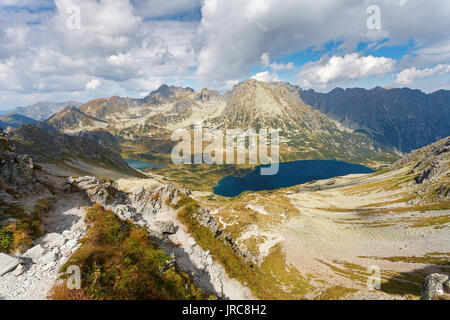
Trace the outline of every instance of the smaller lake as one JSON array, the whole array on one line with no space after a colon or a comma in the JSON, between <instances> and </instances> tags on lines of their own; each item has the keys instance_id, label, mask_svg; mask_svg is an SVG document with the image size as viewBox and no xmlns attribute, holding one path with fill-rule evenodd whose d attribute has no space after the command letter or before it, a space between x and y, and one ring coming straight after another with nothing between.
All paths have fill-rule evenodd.
<instances>
[{"instance_id":1,"label":"smaller lake","mask_svg":"<svg viewBox=\"0 0 450 320\"><path fill-rule=\"evenodd\" d=\"M228 176L220 180L213 190L215 194L226 197L234 197L246 191L253 191L272 190L280 188L292 186L309 182L315 180L328 179L338 176L342 176L350 174L356 174L371 173L376 171L362 165L349 163L335 160L304 160L302 161L297 161L280 163L279 171L276 175L270 176L264 176L260 174L260 167L269 167L266 165L256 167L253 171L242 177Z\"/></svg>"},{"instance_id":2,"label":"smaller lake","mask_svg":"<svg viewBox=\"0 0 450 320\"><path fill-rule=\"evenodd\" d=\"M149 162L139 161L141 160L128 159L124 158L124 159L129 166L134 169L138 170L142 170L152 168L164 168L167 166L160 164L154 164Z\"/></svg>"}]
</instances>

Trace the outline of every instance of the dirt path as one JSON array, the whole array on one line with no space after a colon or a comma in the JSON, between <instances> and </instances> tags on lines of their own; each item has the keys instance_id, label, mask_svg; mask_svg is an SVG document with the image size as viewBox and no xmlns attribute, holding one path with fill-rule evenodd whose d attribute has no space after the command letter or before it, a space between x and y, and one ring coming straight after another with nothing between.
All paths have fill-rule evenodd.
<instances>
[{"instance_id":1,"label":"dirt path","mask_svg":"<svg viewBox=\"0 0 450 320\"><path fill-rule=\"evenodd\" d=\"M87 206L91 203L80 193L74 194L65 194L58 197L52 208L43 218L44 227L47 233L42 237L36 240L34 245L40 245L43 250L42 258L35 263L29 262L23 264L24 271L21 275L15 276L12 271L0 278L0 299L29 300L42 300L46 299L50 289L59 276L58 270L67 260L70 255L78 249L79 245L78 241L83 236L86 227L83 220L85 213L85 208L82 206Z\"/></svg>"}]
</instances>

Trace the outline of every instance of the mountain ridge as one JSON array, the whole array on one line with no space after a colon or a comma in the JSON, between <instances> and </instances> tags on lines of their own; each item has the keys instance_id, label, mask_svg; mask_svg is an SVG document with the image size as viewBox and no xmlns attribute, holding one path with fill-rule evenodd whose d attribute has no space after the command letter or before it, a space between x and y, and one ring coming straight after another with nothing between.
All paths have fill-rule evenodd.
<instances>
[{"instance_id":1,"label":"mountain ridge","mask_svg":"<svg viewBox=\"0 0 450 320\"><path fill-rule=\"evenodd\" d=\"M27 106L23 107L17 107L11 110L9 113L23 115L38 121L43 121L47 119L54 114L60 111L68 106L73 106L78 107L82 105L82 103L74 101L56 102L46 101L38 102L32 105Z\"/></svg>"},{"instance_id":2,"label":"mountain ridge","mask_svg":"<svg viewBox=\"0 0 450 320\"><path fill-rule=\"evenodd\" d=\"M371 136L382 143L387 142L403 152L408 152L444 138L450 134L450 95L450 91L441 90L428 94L416 89L402 88L385 89L380 87L371 89L355 88L348 89L336 88L327 93L319 93L311 90L300 90L300 97L306 103L337 121L355 130L359 130Z\"/></svg>"}]
</instances>

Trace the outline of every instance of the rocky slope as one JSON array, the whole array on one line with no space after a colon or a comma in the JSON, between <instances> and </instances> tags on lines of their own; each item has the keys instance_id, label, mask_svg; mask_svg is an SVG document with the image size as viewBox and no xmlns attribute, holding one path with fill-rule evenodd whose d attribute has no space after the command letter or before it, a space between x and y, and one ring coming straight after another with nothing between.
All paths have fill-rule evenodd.
<instances>
[{"instance_id":1,"label":"rocky slope","mask_svg":"<svg viewBox=\"0 0 450 320\"><path fill-rule=\"evenodd\" d=\"M153 182L153 186L149 188L149 181L141 183L147 187L135 187L128 191L121 190L116 183L90 177L75 178L68 181L77 189L85 191L90 200L115 213L123 220L130 220L137 225L147 228L151 235L165 252L174 257L180 268L192 275L194 282L202 289L221 298L238 299L252 299L252 293L236 280L229 279L223 266L214 261L210 253L199 246L177 217L177 212L174 208L181 198L182 191L173 186ZM208 227L210 231L229 245L237 249L229 235L222 236L217 223L207 210L200 208L197 217L200 223ZM237 250L236 254L246 256Z\"/></svg>"},{"instance_id":2,"label":"rocky slope","mask_svg":"<svg viewBox=\"0 0 450 320\"><path fill-rule=\"evenodd\" d=\"M417 185L420 185L420 192L415 200L417 201L423 200L428 198L440 201L450 201L450 137L448 137L430 145L414 151L404 157L394 164L391 168L393 170L406 166L412 166L412 168L408 174L414 176L414 180Z\"/></svg>"},{"instance_id":3,"label":"rocky slope","mask_svg":"<svg viewBox=\"0 0 450 320\"><path fill-rule=\"evenodd\" d=\"M5 129L10 126L13 127L17 127L23 124L28 123L34 123L37 121L35 120L22 115L16 114L8 114L6 115L0 116L0 128Z\"/></svg>"},{"instance_id":4,"label":"rocky slope","mask_svg":"<svg viewBox=\"0 0 450 320\"><path fill-rule=\"evenodd\" d=\"M64 129L65 132L75 131L76 132L84 130L87 131L91 129L95 129L104 128L108 125L106 122L101 120L85 114L79 109L73 106L69 106L64 109L56 114L50 117L46 122L52 126L58 129Z\"/></svg>"},{"instance_id":5,"label":"rocky slope","mask_svg":"<svg viewBox=\"0 0 450 320\"><path fill-rule=\"evenodd\" d=\"M63 134L53 127L45 123L37 123L23 125L18 128L11 129L8 133L15 141L17 148L17 153L31 155L36 162L53 164L54 165L74 169L80 169L80 173L95 173L95 168L97 167L112 171L122 172L124 175L135 176L139 174L129 167L120 155L111 149L103 147L94 140L88 137Z\"/></svg>"},{"instance_id":6,"label":"rocky slope","mask_svg":"<svg viewBox=\"0 0 450 320\"><path fill-rule=\"evenodd\" d=\"M303 101L330 117L351 128L360 130L370 135L382 143L388 143L401 151L406 152L422 147L450 135L450 91L441 90L427 95L419 90L414 90L406 88L398 89L385 89L378 87L371 90L357 88L347 89L336 88L328 93L319 93L312 90L300 90L300 96Z\"/></svg>"},{"instance_id":7,"label":"rocky slope","mask_svg":"<svg viewBox=\"0 0 450 320\"><path fill-rule=\"evenodd\" d=\"M316 181L297 186L272 191L248 192L232 199L223 199L207 193L198 194L197 198L202 206L211 208L214 217L224 231L229 232L240 249L254 255L261 266L269 266L275 274L281 267L274 265L274 260L279 261L284 257L288 266L294 267L301 274L295 276L300 287L290 287L288 279L291 273L285 272L277 277L285 286L286 293L295 298L339 299L420 299L421 287L427 276L433 272L448 274L450 257L450 200L448 191L450 184L449 155L449 137L414 152L406 156L391 167L371 174L351 175ZM380 267L381 290L367 288L367 280L371 273L370 266Z\"/></svg>"}]
</instances>

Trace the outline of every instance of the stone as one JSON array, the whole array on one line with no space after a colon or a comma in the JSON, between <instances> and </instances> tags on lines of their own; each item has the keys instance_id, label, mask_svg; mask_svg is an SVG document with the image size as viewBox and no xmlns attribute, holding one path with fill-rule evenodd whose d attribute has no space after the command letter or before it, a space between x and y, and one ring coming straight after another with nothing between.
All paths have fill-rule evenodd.
<instances>
[{"instance_id":1,"label":"stone","mask_svg":"<svg viewBox=\"0 0 450 320\"><path fill-rule=\"evenodd\" d=\"M438 297L443 295L445 292L444 287L444 283L448 282L449 278L449 276L435 273L436 274L432 274L428 275L422 287L422 300L433 300Z\"/></svg>"},{"instance_id":2,"label":"stone","mask_svg":"<svg viewBox=\"0 0 450 320\"><path fill-rule=\"evenodd\" d=\"M176 233L176 229L172 221L158 221L154 223L156 224L155 225L160 232L164 234L174 234Z\"/></svg>"},{"instance_id":3,"label":"stone","mask_svg":"<svg viewBox=\"0 0 450 320\"><path fill-rule=\"evenodd\" d=\"M50 264L56 261L58 256L56 252L52 251L53 252L49 252L42 256L39 261L44 264Z\"/></svg>"},{"instance_id":4,"label":"stone","mask_svg":"<svg viewBox=\"0 0 450 320\"><path fill-rule=\"evenodd\" d=\"M448 280L443 284L443 288L446 293L450 294L450 279Z\"/></svg>"},{"instance_id":5,"label":"stone","mask_svg":"<svg viewBox=\"0 0 450 320\"><path fill-rule=\"evenodd\" d=\"M39 259L44 255L45 251L45 250L41 245L37 245L26 251L23 255L23 257L31 259L34 263L38 263Z\"/></svg>"},{"instance_id":6,"label":"stone","mask_svg":"<svg viewBox=\"0 0 450 320\"><path fill-rule=\"evenodd\" d=\"M18 245L17 249L21 254L27 251L28 249L29 251L29 247L26 244L22 243Z\"/></svg>"},{"instance_id":7,"label":"stone","mask_svg":"<svg viewBox=\"0 0 450 320\"><path fill-rule=\"evenodd\" d=\"M67 241L65 245L66 248L71 249L75 247L78 243L77 239L72 239L68 241Z\"/></svg>"},{"instance_id":8,"label":"stone","mask_svg":"<svg viewBox=\"0 0 450 320\"><path fill-rule=\"evenodd\" d=\"M65 244L66 240L63 235L56 233L47 233L42 239L42 240L47 247L51 249L57 247L61 247Z\"/></svg>"},{"instance_id":9,"label":"stone","mask_svg":"<svg viewBox=\"0 0 450 320\"><path fill-rule=\"evenodd\" d=\"M12 255L4 254L5 253L0 253L0 276L2 276L7 273L15 269L22 261L21 259Z\"/></svg>"},{"instance_id":10,"label":"stone","mask_svg":"<svg viewBox=\"0 0 450 320\"><path fill-rule=\"evenodd\" d=\"M22 264L19 264L16 268L12 273L13 275L17 277L23 274L25 270L25 269Z\"/></svg>"},{"instance_id":11,"label":"stone","mask_svg":"<svg viewBox=\"0 0 450 320\"><path fill-rule=\"evenodd\" d=\"M76 236L75 232L69 230L65 230L63 233L64 238L68 239L68 240L72 239Z\"/></svg>"}]
</instances>

